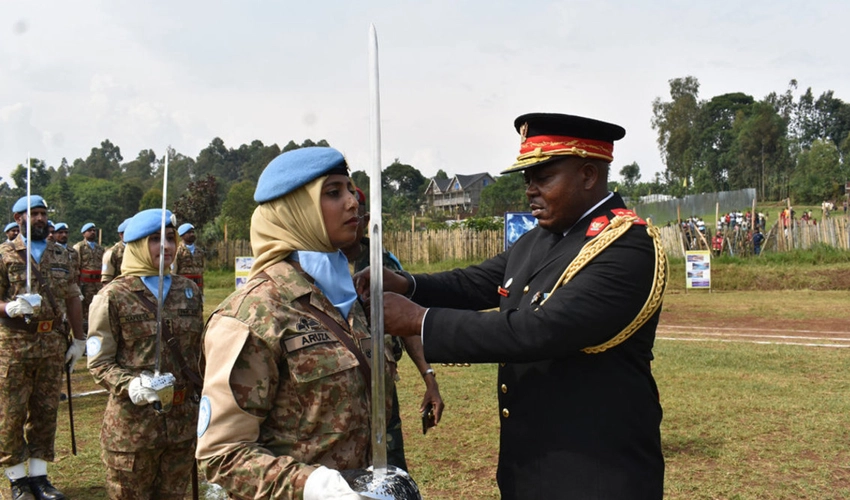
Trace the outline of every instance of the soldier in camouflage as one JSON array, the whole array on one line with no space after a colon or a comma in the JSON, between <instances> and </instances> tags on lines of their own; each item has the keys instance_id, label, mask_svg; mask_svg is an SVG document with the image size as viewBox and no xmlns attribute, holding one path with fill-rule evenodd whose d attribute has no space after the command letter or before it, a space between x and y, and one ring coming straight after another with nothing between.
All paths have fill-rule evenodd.
<instances>
[{"instance_id":1,"label":"soldier in camouflage","mask_svg":"<svg viewBox=\"0 0 850 500\"><path fill-rule=\"evenodd\" d=\"M121 275L121 266L125 249L124 236L125 229L131 219L127 218L118 227L119 240L110 248L104 252L102 264L101 277L101 283L105 285L117 277Z\"/></svg>"},{"instance_id":2,"label":"soldier in camouflage","mask_svg":"<svg viewBox=\"0 0 850 500\"><path fill-rule=\"evenodd\" d=\"M178 234L181 238L175 258L174 273L185 277L194 281L200 288L203 293L203 276L205 264L205 254L203 250L195 244L196 240L196 233L193 225L189 223L184 223L178 227Z\"/></svg>"},{"instance_id":3,"label":"soldier in camouflage","mask_svg":"<svg viewBox=\"0 0 850 500\"><path fill-rule=\"evenodd\" d=\"M358 206L343 155L331 148L302 148L278 155L261 174L254 198L259 204L252 217L251 240L255 258L248 283L225 300L210 318L203 339L205 379L198 424L198 447L196 456L207 479L225 488L232 498L359 500L338 471L366 467L370 460L370 383L368 373L371 339L365 314L356 296L345 257L338 249L355 242ZM392 362L387 348L387 384L391 383Z\"/></svg>"},{"instance_id":4,"label":"soldier in camouflage","mask_svg":"<svg viewBox=\"0 0 850 500\"><path fill-rule=\"evenodd\" d=\"M41 301L22 297L27 291L26 237L27 197L21 198L13 207L15 219L23 229L15 240L0 245L0 357L0 463L11 482L11 495L14 500L38 498L56 500L66 497L47 480L47 463L54 460L54 444L62 375L67 362L72 368L84 351L85 342L78 286L74 280L70 256L63 247L47 240L47 204L40 196L32 195L30 204L31 222L31 292ZM64 321L67 317L75 339L69 343Z\"/></svg>"},{"instance_id":5,"label":"soldier in camouflage","mask_svg":"<svg viewBox=\"0 0 850 500\"><path fill-rule=\"evenodd\" d=\"M80 286L83 295L82 302L84 327L87 328L89 308L93 298L102 287L101 278L101 273L104 250L96 241L97 233L97 227L90 222L81 227L81 233L84 239L73 246L79 256Z\"/></svg>"},{"instance_id":6,"label":"soldier in camouflage","mask_svg":"<svg viewBox=\"0 0 850 500\"><path fill-rule=\"evenodd\" d=\"M7 237L7 241L11 241L15 239L19 233L19 225L15 222L10 222L5 226L4 231Z\"/></svg>"},{"instance_id":7,"label":"soldier in camouflage","mask_svg":"<svg viewBox=\"0 0 850 500\"><path fill-rule=\"evenodd\" d=\"M68 251L71 264L71 280L74 284L79 283L79 278L80 274L79 269L79 255L73 247L74 246L68 247L69 229L68 224L61 222L56 224L55 233L55 240L58 245L60 245Z\"/></svg>"},{"instance_id":8,"label":"soldier in camouflage","mask_svg":"<svg viewBox=\"0 0 850 500\"><path fill-rule=\"evenodd\" d=\"M148 404L159 401L156 391L142 385L140 375L145 371L155 372L157 306L161 209L142 211L131 219L125 233L127 244L121 275L106 286L95 296L91 308L87 347L89 369L95 380L110 391L101 429L102 459L107 468L106 490L110 499L133 500L139 499L178 500L184 497L194 462L195 432L197 424L199 387L192 382L193 377L199 384L200 337L203 327L203 313L198 288L191 281L178 276L164 276L163 337L160 346L161 372L173 374L176 378L173 405L167 413L158 413ZM165 268L167 273L175 251L175 233L172 225L166 231ZM169 331L178 344L173 351L166 344Z\"/></svg>"}]
</instances>

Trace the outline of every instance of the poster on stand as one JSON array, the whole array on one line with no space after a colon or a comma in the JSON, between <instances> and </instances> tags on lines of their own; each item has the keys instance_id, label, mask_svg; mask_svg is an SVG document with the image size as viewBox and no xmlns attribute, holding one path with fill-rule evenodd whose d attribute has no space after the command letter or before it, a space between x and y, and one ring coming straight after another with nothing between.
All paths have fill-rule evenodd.
<instances>
[{"instance_id":1,"label":"poster on stand","mask_svg":"<svg viewBox=\"0 0 850 500\"><path fill-rule=\"evenodd\" d=\"M704 250L698 251L686 251L686 289L710 289L711 279L711 267L710 262L711 256L710 251Z\"/></svg>"},{"instance_id":2,"label":"poster on stand","mask_svg":"<svg viewBox=\"0 0 850 500\"><path fill-rule=\"evenodd\" d=\"M537 226L537 219L532 216L531 212L506 212L504 224L504 250L508 249L524 234Z\"/></svg>"}]
</instances>

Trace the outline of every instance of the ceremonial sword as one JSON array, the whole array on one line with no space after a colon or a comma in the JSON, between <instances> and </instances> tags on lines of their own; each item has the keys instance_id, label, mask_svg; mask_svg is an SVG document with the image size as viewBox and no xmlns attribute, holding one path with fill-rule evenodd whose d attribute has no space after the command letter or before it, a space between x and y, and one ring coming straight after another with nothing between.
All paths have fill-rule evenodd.
<instances>
[{"instance_id":1,"label":"ceremonial sword","mask_svg":"<svg viewBox=\"0 0 850 500\"><path fill-rule=\"evenodd\" d=\"M31 159L28 153L27 160L27 212L26 235L26 289L25 294L19 296L30 304L36 314L41 305L41 295L32 293L31 262L32 253L31 246L31 175ZM27 325L31 322L33 314L25 314L24 318Z\"/></svg>"},{"instance_id":2,"label":"ceremonial sword","mask_svg":"<svg viewBox=\"0 0 850 500\"><path fill-rule=\"evenodd\" d=\"M421 500L421 496L415 483L405 471L387 464L386 435L386 401L383 288L382 202L381 179L382 173L381 156L380 100L377 35L374 25L370 25L369 37L370 93L370 130L371 162L369 171L370 205L371 216L368 231L370 239L370 292L372 355L371 359L372 399L371 403L372 437L372 471L363 471L346 477L351 487L363 497L384 500Z\"/></svg>"},{"instance_id":3,"label":"ceremonial sword","mask_svg":"<svg viewBox=\"0 0 850 500\"><path fill-rule=\"evenodd\" d=\"M173 403L174 387L176 380L172 373L161 373L162 327L162 318L164 299L163 295L164 289L163 281L164 273L164 259L166 240L166 228L167 222L166 217L168 162L168 148L166 148L165 160L163 174L162 207L160 233L159 264L158 274L159 278L156 317L155 360L155 372L143 371L141 375L142 385L156 391L160 401L154 402L153 407L157 413L167 413L171 408Z\"/></svg>"}]
</instances>

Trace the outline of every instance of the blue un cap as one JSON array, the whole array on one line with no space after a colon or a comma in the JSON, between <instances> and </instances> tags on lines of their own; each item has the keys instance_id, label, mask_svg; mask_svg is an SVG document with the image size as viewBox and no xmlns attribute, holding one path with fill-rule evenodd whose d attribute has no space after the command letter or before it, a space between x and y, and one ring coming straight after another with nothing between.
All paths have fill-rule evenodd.
<instances>
[{"instance_id":1,"label":"blue un cap","mask_svg":"<svg viewBox=\"0 0 850 500\"><path fill-rule=\"evenodd\" d=\"M27 211L27 197L25 196L19 199L13 206L12 211L14 213L23 213ZM48 209L47 205L45 201L41 196L37 195L31 195L31 208L41 208Z\"/></svg>"},{"instance_id":2,"label":"blue un cap","mask_svg":"<svg viewBox=\"0 0 850 500\"><path fill-rule=\"evenodd\" d=\"M194 230L194 226L192 224L188 223L183 223L185 224L180 225L177 232L179 236L183 236L186 233L191 230Z\"/></svg>"},{"instance_id":3,"label":"blue un cap","mask_svg":"<svg viewBox=\"0 0 850 500\"><path fill-rule=\"evenodd\" d=\"M149 209L140 212L133 216L129 221L124 233L124 242L129 243L143 238L160 231L162 219L162 209ZM166 227L173 227L175 223L173 213L166 209Z\"/></svg>"},{"instance_id":4,"label":"blue un cap","mask_svg":"<svg viewBox=\"0 0 850 500\"><path fill-rule=\"evenodd\" d=\"M14 228L18 228L18 223L16 222L11 222L7 224L4 229L4 233Z\"/></svg>"},{"instance_id":5,"label":"blue un cap","mask_svg":"<svg viewBox=\"0 0 850 500\"><path fill-rule=\"evenodd\" d=\"M126 219L118 226L117 231L119 234L125 232L128 225L132 217Z\"/></svg>"},{"instance_id":6,"label":"blue un cap","mask_svg":"<svg viewBox=\"0 0 850 500\"><path fill-rule=\"evenodd\" d=\"M90 222L83 225L80 231L81 234L86 232L87 231L96 227L94 223L93 223Z\"/></svg>"},{"instance_id":7,"label":"blue un cap","mask_svg":"<svg viewBox=\"0 0 850 500\"><path fill-rule=\"evenodd\" d=\"M59 222L61 223L57 223L54 227L54 230L57 232L63 230L68 230L69 226L65 223L63 222Z\"/></svg>"},{"instance_id":8,"label":"blue un cap","mask_svg":"<svg viewBox=\"0 0 850 500\"><path fill-rule=\"evenodd\" d=\"M263 203L271 201L287 194L321 176L336 173L348 175L348 168L343 155L335 149L328 147L306 147L284 152L270 162L260 175L253 199L258 203Z\"/></svg>"}]
</instances>

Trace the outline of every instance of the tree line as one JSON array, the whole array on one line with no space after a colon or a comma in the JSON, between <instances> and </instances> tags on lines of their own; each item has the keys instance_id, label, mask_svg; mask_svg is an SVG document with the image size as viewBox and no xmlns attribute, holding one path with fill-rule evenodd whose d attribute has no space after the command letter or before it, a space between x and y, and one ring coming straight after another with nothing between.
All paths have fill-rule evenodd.
<instances>
[{"instance_id":1,"label":"tree line","mask_svg":"<svg viewBox=\"0 0 850 500\"><path fill-rule=\"evenodd\" d=\"M689 76L670 80L670 99L656 98L652 103L652 123L665 170L649 181L642 181L638 163L612 167L611 178L619 172L621 180L609 182L610 189L633 198L648 194L680 195L755 187L761 200L792 198L792 202L815 203L843 195L850 149L850 106L827 91L816 97L810 88L796 98L797 82L793 79L783 94L774 92L759 100L740 92L699 99L699 80ZM119 146L106 139L86 157L48 167L42 159L31 159L32 192L43 195L50 205L50 219L70 224L72 234L88 221L103 228L105 244L117 239L116 227L126 218L143 209L162 206L162 175L168 154L168 203L181 222L193 222L203 240L238 239L247 239L254 207L253 194L261 170L281 152L308 146L331 146L326 140L289 141L283 148L257 140L232 148L217 136L194 159L173 149L158 154L152 149L142 149L134 159L125 160ZM412 216L417 227L445 228L446 214L430 213L424 205L424 193L429 181L417 168L396 159L382 171L382 186L385 230L409 230ZM490 228L485 219L527 209L523 177L517 173L499 177L481 193L481 203L469 227ZM26 167L19 164L11 174L12 184L0 182L0 207L9 215L13 202L26 193ZM365 171L353 171L351 179L369 195L369 178ZM446 172L439 170L436 179L448 179Z\"/></svg>"}]
</instances>

